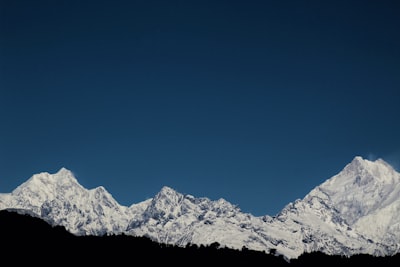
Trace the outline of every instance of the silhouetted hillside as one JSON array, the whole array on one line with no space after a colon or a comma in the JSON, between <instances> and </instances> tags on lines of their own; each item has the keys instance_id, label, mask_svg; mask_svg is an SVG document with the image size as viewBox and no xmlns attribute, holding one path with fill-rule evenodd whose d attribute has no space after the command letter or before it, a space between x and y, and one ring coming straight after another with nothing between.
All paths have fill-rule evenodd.
<instances>
[{"instance_id":1,"label":"silhouetted hillside","mask_svg":"<svg viewBox=\"0 0 400 267\"><path fill-rule=\"evenodd\" d=\"M114 266L135 266L144 262L151 266L159 263L176 266L202 265L207 266L218 264L226 265L259 266L309 266L317 264L326 264L342 266L354 266L358 264L366 264L366 266L400 266L400 256L378 258L367 255L361 255L348 258L337 256L329 256L322 253L315 253L305 254L289 263L281 257L276 256L262 252L245 249L237 250L220 247L218 243L207 246L190 245L185 248L156 243L145 237L136 237L123 235L105 236L76 236L69 233L62 227L53 227L41 219L27 215L23 215L13 211L1 210L0 215L0 239L3 245L1 262L13 262L17 264L38 264L42 265L88 264L92 265L99 264L110 264Z\"/></svg>"}]
</instances>

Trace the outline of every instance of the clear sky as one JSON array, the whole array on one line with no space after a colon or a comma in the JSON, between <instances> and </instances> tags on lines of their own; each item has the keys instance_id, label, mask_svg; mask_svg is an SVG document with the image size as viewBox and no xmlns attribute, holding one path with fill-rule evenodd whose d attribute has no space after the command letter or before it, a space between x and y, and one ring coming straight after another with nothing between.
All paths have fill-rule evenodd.
<instances>
[{"instance_id":1,"label":"clear sky","mask_svg":"<svg viewBox=\"0 0 400 267\"><path fill-rule=\"evenodd\" d=\"M64 166L74 172L79 182L88 189L103 185L121 205L131 205L153 196L165 185L185 194L214 199L223 198L255 215L274 215L290 202L303 197L313 188L337 173L356 156L372 159L382 158L397 168L400 164L400 1L266 1L151 1L72 1L15 1L0 1L0 192L7 193L36 173L44 171L54 173Z\"/></svg>"}]
</instances>

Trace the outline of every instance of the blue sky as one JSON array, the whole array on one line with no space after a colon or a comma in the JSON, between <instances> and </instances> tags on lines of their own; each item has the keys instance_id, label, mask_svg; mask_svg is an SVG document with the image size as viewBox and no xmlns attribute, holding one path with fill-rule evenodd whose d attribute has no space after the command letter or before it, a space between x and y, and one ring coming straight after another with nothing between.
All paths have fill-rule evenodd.
<instances>
[{"instance_id":1,"label":"blue sky","mask_svg":"<svg viewBox=\"0 0 400 267\"><path fill-rule=\"evenodd\" d=\"M17 1L0 1L0 192L10 192L35 173L45 171L53 173L63 166L73 171L81 184L89 189L103 184L119 203L128 205L153 197L165 184L185 194L214 199L223 198L255 215L275 215L288 203L304 196L313 188L338 172L357 155L372 159L382 158L397 168L400 164L400 34L400 1L120 1Z\"/></svg>"}]
</instances>

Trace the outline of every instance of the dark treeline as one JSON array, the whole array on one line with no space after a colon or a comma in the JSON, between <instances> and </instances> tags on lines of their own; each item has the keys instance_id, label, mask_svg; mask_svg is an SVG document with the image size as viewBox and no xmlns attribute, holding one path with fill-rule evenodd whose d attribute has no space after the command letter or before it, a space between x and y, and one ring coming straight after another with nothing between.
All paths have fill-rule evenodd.
<instances>
[{"instance_id":1,"label":"dark treeline","mask_svg":"<svg viewBox=\"0 0 400 267\"><path fill-rule=\"evenodd\" d=\"M325 264L341 266L355 266L359 264L366 264L366 266L400 266L400 256L384 257L375 257L368 255L358 255L350 257L330 256L318 252L301 255L298 259L293 259L289 262L282 257L274 255L273 251L265 252L249 250L244 247L240 250L225 248L216 243L207 246L189 245L185 247L180 247L162 244L152 241L148 238L123 235L97 236L75 236L66 231L64 227L53 227L41 219L27 215L23 215L13 212L2 210L0 214L0 238L2 245L1 262L15 263L13 265L29 264L34 265L51 266L72 264L77 265L111 264L113 266L134 266L146 264L151 266L161 264L176 266L208 266L216 264L250 266L311 266L317 264Z\"/></svg>"}]
</instances>

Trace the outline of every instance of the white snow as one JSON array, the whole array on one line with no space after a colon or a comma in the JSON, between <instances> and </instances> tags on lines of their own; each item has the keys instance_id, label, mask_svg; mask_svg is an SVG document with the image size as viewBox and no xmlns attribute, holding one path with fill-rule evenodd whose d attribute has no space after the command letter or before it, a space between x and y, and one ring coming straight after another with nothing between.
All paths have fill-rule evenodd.
<instances>
[{"instance_id":1,"label":"white snow","mask_svg":"<svg viewBox=\"0 0 400 267\"><path fill-rule=\"evenodd\" d=\"M62 167L55 175L45 172L34 175L10 193L0 193L0 209L18 209L30 211L52 224L65 226L67 230L77 235L98 235L123 233L138 236L147 236L157 241L182 246L189 244L207 245L217 241L222 246L239 249L243 247L267 252L272 248L289 259L299 257L303 252L320 251L330 254L350 255L358 253L369 253L375 255L390 255L399 251L400 237L400 174L382 159L371 161L356 156L341 172L317 186L303 198L288 204L277 216L273 217L267 215L258 217L241 211L238 207L223 199L214 200L182 194L165 185L154 197L128 207L121 205L101 186L91 189L86 189L79 184L72 172Z\"/></svg>"}]
</instances>

